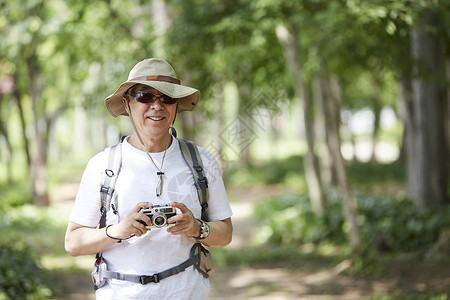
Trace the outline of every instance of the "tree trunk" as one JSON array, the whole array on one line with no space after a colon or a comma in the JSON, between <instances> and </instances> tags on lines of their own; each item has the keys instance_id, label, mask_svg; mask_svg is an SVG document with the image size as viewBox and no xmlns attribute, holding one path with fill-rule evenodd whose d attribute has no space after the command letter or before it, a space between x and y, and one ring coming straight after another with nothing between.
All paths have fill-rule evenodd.
<instances>
[{"instance_id":1,"label":"tree trunk","mask_svg":"<svg viewBox=\"0 0 450 300\"><path fill-rule=\"evenodd\" d=\"M314 135L314 117L312 95L311 88L309 85L304 94L304 110L303 108L305 127L305 133L308 146L308 150L305 159L305 166L306 177L308 184L310 197L314 211L319 214L323 213L325 209L325 202L322 188L322 184L320 174L319 162L314 150L315 140Z\"/></svg>"},{"instance_id":2,"label":"tree trunk","mask_svg":"<svg viewBox=\"0 0 450 300\"><path fill-rule=\"evenodd\" d=\"M13 150L12 152L12 147L7 128L4 124L4 122L0 122L0 134L4 137L6 145L6 151L5 158L6 156L7 179L7 183L10 184L13 182L12 167L12 156ZM1 102L1 97L0 100Z\"/></svg>"},{"instance_id":3,"label":"tree trunk","mask_svg":"<svg viewBox=\"0 0 450 300\"><path fill-rule=\"evenodd\" d=\"M375 77L375 91L373 99L372 108L374 115L374 122L372 136L372 152L371 159L372 161L376 161L376 152L377 138L380 127L380 119L382 106L381 101L381 80L380 75L377 71Z\"/></svg>"},{"instance_id":4,"label":"tree trunk","mask_svg":"<svg viewBox=\"0 0 450 300\"><path fill-rule=\"evenodd\" d=\"M447 175L447 180L449 180L450 172L450 157L449 159L448 154L450 151L450 88L448 85L447 87L447 92L444 112L445 110L444 116L444 120L446 120L444 125L446 142L446 149L447 156L446 158L447 164L446 171L447 169L446 177ZM446 60L446 74L447 82L449 82L450 80L450 53L448 53Z\"/></svg>"},{"instance_id":5,"label":"tree trunk","mask_svg":"<svg viewBox=\"0 0 450 300\"><path fill-rule=\"evenodd\" d=\"M340 130L340 96L338 84L336 80L324 79L322 81L322 105L326 128L329 135L327 135L330 154L333 159L337 173L337 178L339 185L339 190L343 197L343 208L345 219L349 226L349 240L355 254L360 253L361 247L361 239L358 225L356 221L357 215L357 207L356 200L351 190L347 173L344 160L341 153Z\"/></svg>"},{"instance_id":6,"label":"tree trunk","mask_svg":"<svg viewBox=\"0 0 450 300\"><path fill-rule=\"evenodd\" d=\"M441 51L439 36L436 34L439 20L437 14L429 10L425 10L420 13L416 27L411 36L412 57L415 61L415 76L412 82L413 97L412 124L413 130L408 133L412 135L408 150L413 152L408 157L412 162L408 163L408 189L409 195L414 201L418 208L445 205L447 196L448 172L446 166L448 151L446 143L445 122L445 90L442 78L445 78L443 55Z\"/></svg>"},{"instance_id":7,"label":"tree trunk","mask_svg":"<svg viewBox=\"0 0 450 300\"><path fill-rule=\"evenodd\" d=\"M294 26L289 29L281 25L277 27L277 36L284 48L287 65L290 69L294 87L296 98L303 102L303 106L305 127L305 133L307 144L307 153L304 157L305 172L311 204L314 210L318 214L323 214L325 207L325 203L323 194L318 160L314 150L314 118L312 108L311 91L307 90L307 86L301 75L301 64L299 60L298 35Z\"/></svg>"},{"instance_id":8,"label":"tree trunk","mask_svg":"<svg viewBox=\"0 0 450 300\"><path fill-rule=\"evenodd\" d=\"M49 198L46 187L47 173L47 142L45 137L45 133L49 129L41 127L48 125L44 122L45 119L41 117L37 105L38 99L41 100L41 104L44 108L42 111L45 112L45 102L41 97L42 93L42 80L36 56L33 55L27 59L27 66L29 85L29 89L32 103L33 123L35 138L35 152L31 159L30 177L32 186L32 193L36 206L49 206Z\"/></svg>"},{"instance_id":9,"label":"tree trunk","mask_svg":"<svg viewBox=\"0 0 450 300\"><path fill-rule=\"evenodd\" d=\"M238 113L237 118L235 122L231 122L232 127L229 127L229 129L234 127L235 125L238 132L237 136L228 135L228 140L230 143L230 147L239 153L239 162L242 167L247 167L250 163L250 148L252 143L256 137L253 129L253 125L254 125L250 116L254 112L251 110L256 108L252 106L246 106L246 103L250 103L251 99L252 92L252 88L251 84L247 83L243 83L238 86L239 96ZM230 141L234 139L234 143Z\"/></svg>"},{"instance_id":10,"label":"tree trunk","mask_svg":"<svg viewBox=\"0 0 450 300\"><path fill-rule=\"evenodd\" d=\"M321 113L317 115L316 121L319 129L320 140L325 146L321 148L319 155L320 159L321 175L321 182L328 188L338 188L337 174L335 166L333 162L333 158L329 150L330 148L328 141L328 133L325 122L325 116ZM322 97L323 97L322 92L321 80L318 78L314 80L314 97L320 112L324 112ZM353 137L352 140L353 143Z\"/></svg>"},{"instance_id":11,"label":"tree trunk","mask_svg":"<svg viewBox=\"0 0 450 300\"><path fill-rule=\"evenodd\" d=\"M30 145L29 140L27 136L26 129L26 123L23 106L22 105L22 97L18 84L19 73L18 75L17 71L14 75L14 87L13 94L16 101L18 107L21 127L21 131L23 142L24 151L25 151L27 166L26 164L27 170L27 174L30 170L31 162Z\"/></svg>"},{"instance_id":12,"label":"tree trunk","mask_svg":"<svg viewBox=\"0 0 450 300\"><path fill-rule=\"evenodd\" d=\"M408 77L400 81L401 88L401 92L400 113L402 117L404 126L404 131L403 146L406 159L406 170L408 175L407 194L411 195L415 192L414 188L410 182L417 182L420 180L418 172L413 172L415 167L415 163L414 158L417 157L416 151L416 147L414 147L414 121L413 123L414 117L413 97L412 82Z\"/></svg>"}]
</instances>

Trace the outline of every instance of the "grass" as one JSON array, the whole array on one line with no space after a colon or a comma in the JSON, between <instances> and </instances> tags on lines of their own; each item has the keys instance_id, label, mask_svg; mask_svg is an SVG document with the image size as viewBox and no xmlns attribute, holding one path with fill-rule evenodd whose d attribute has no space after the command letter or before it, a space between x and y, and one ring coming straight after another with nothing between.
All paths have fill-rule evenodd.
<instances>
[{"instance_id":1,"label":"grass","mask_svg":"<svg viewBox=\"0 0 450 300\"><path fill-rule=\"evenodd\" d=\"M321 245L304 245L300 246L294 245L288 245L273 246L266 245L247 247L240 249L231 250L226 248L209 248L213 255L215 264L219 267L225 267L229 265L236 265L242 267L264 264L269 264L276 262L281 264L294 266L299 264L303 264L307 261L311 262L313 261L331 264L336 264L345 259L348 255L350 249L346 247L337 247L330 244L325 244Z\"/></svg>"}]
</instances>

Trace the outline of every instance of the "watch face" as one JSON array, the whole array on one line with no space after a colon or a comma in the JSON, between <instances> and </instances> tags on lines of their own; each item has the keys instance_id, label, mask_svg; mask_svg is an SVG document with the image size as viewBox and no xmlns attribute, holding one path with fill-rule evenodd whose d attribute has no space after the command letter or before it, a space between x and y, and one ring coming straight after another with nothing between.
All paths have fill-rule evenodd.
<instances>
[{"instance_id":1,"label":"watch face","mask_svg":"<svg viewBox=\"0 0 450 300\"><path fill-rule=\"evenodd\" d=\"M201 238L205 238L209 236L210 230L209 225L207 223L203 222L202 223L201 234Z\"/></svg>"}]
</instances>

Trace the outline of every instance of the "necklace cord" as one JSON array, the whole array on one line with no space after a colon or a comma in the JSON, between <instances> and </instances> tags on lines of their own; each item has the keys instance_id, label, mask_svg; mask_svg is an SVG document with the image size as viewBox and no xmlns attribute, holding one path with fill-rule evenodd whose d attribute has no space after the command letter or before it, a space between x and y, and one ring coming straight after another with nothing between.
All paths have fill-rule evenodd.
<instances>
[{"instance_id":1,"label":"necklace cord","mask_svg":"<svg viewBox=\"0 0 450 300\"><path fill-rule=\"evenodd\" d=\"M133 118L131 112L129 101L126 101L127 105L126 106L127 113L129 114L133 128L144 149L147 155L150 159L153 164L157 169L158 170L157 174L159 177L159 182L156 188L156 196L159 197L162 195L163 187L163 177L164 173L162 170L167 150L168 150L170 142L170 137L166 148L164 152L160 167L157 166L157 165L148 151L146 146L136 126Z\"/></svg>"}]
</instances>

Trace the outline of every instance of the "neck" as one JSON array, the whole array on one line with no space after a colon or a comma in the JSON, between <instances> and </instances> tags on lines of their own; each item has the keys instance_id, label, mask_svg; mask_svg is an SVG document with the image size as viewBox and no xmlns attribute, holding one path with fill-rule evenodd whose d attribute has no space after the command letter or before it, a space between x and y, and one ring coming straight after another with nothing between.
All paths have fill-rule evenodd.
<instances>
[{"instance_id":1,"label":"neck","mask_svg":"<svg viewBox=\"0 0 450 300\"><path fill-rule=\"evenodd\" d=\"M162 152L168 149L171 143L172 137L170 133L169 132L165 135L162 137L158 137L158 138L142 136L143 142L145 144L145 148L142 144L139 138L136 133L137 132L133 132L133 133L128 140L129 143L136 148L151 153L155 153Z\"/></svg>"}]
</instances>

